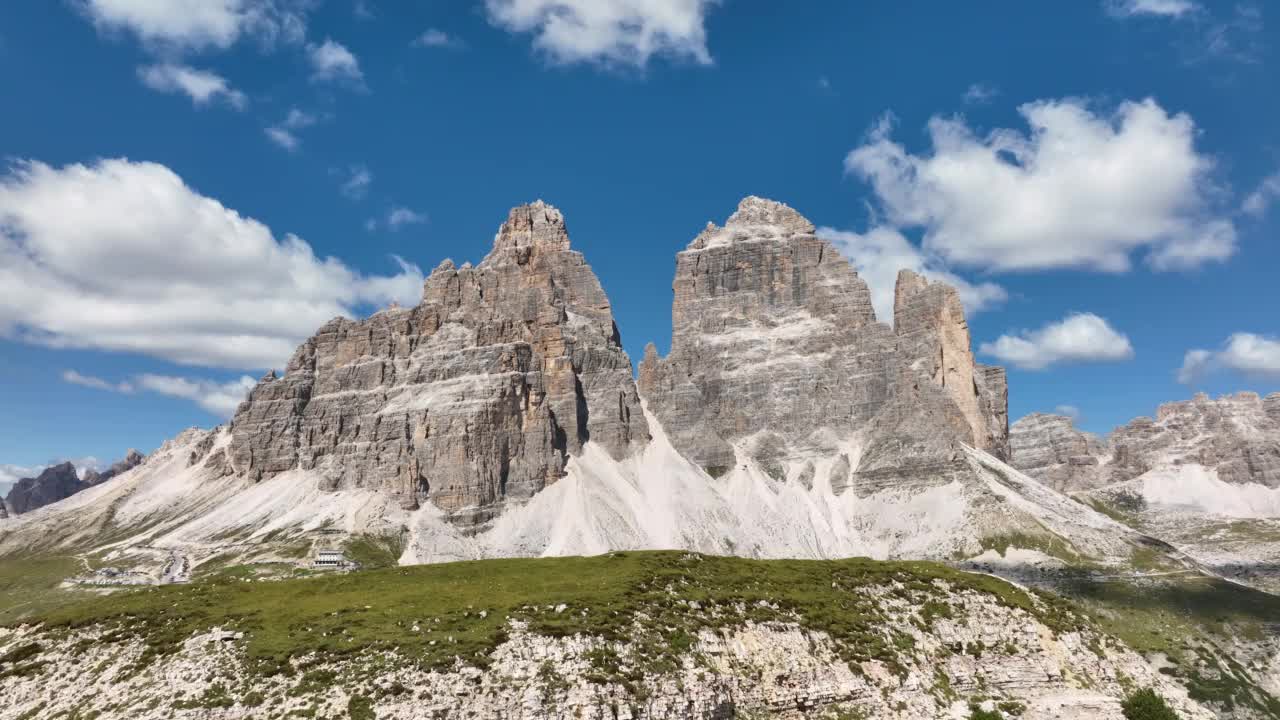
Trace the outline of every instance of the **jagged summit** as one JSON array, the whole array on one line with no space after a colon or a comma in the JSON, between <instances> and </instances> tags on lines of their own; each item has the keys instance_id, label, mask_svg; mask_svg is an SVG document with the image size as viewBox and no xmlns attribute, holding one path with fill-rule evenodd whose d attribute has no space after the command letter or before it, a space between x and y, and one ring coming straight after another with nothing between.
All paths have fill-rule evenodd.
<instances>
[{"instance_id":1,"label":"jagged summit","mask_svg":"<svg viewBox=\"0 0 1280 720\"><path fill-rule=\"evenodd\" d=\"M328 488L362 488L388 493L408 509L430 503L461 525L481 526L497 515L508 500L522 501L563 476L568 459L591 440L621 458L649 440L632 377L630 360L624 351L602 286L579 252L571 251L562 213L540 201L512 209L496 236L493 251L476 267L442 262L425 281L421 305L383 312L361 321L339 319L329 323L297 350L283 379L264 378L233 418L228 470L259 481L296 468L320 474Z\"/></svg>"},{"instance_id":2,"label":"jagged summit","mask_svg":"<svg viewBox=\"0 0 1280 720\"><path fill-rule=\"evenodd\" d=\"M514 207L510 211L507 219L500 227L494 241L494 253L505 250L525 248L536 248L549 251L566 251L571 248L563 214L556 208L539 199L531 203Z\"/></svg>"},{"instance_id":3,"label":"jagged summit","mask_svg":"<svg viewBox=\"0 0 1280 720\"><path fill-rule=\"evenodd\" d=\"M710 221L690 244L687 250L697 250L749 240L772 239L783 239L793 236L812 236L815 232L815 226L794 209L783 203L755 196L746 196L739 204L736 210L726 221L723 228Z\"/></svg>"}]
</instances>

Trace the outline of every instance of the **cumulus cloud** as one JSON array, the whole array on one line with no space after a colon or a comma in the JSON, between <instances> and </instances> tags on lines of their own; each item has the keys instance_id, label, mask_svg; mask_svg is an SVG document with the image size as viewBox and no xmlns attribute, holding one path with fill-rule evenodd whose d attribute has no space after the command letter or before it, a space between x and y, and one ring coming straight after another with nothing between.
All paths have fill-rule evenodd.
<instances>
[{"instance_id":1,"label":"cumulus cloud","mask_svg":"<svg viewBox=\"0 0 1280 720\"><path fill-rule=\"evenodd\" d=\"M296 134L285 128L277 126L264 128L264 132L269 139L278 146L290 152L294 152L300 148L301 141Z\"/></svg>"},{"instance_id":2,"label":"cumulus cloud","mask_svg":"<svg viewBox=\"0 0 1280 720\"><path fill-rule=\"evenodd\" d=\"M1260 217L1265 214L1275 200L1280 197L1280 171L1264 179L1253 192L1248 195L1244 200L1241 208L1243 212L1256 217Z\"/></svg>"},{"instance_id":3,"label":"cumulus cloud","mask_svg":"<svg viewBox=\"0 0 1280 720\"><path fill-rule=\"evenodd\" d=\"M195 106L205 106L218 99L237 109L243 109L248 102L244 93L231 87L226 79L219 75L210 71L197 69L186 65L170 63L157 64L138 68L139 79L148 87L159 92L186 94Z\"/></svg>"},{"instance_id":4,"label":"cumulus cloud","mask_svg":"<svg viewBox=\"0 0 1280 720\"><path fill-rule=\"evenodd\" d=\"M304 3L279 0L72 0L101 31L122 31L134 34L145 44L166 50L185 51L228 48L243 37L254 36L267 43L283 40L287 42L300 42L305 35Z\"/></svg>"},{"instance_id":5,"label":"cumulus cloud","mask_svg":"<svg viewBox=\"0 0 1280 720\"><path fill-rule=\"evenodd\" d=\"M1117 17L1128 17L1144 15L1174 18L1179 18L1190 15L1200 9L1199 3L1188 0L1105 0L1104 6L1109 13Z\"/></svg>"},{"instance_id":6,"label":"cumulus cloud","mask_svg":"<svg viewBox=\"0 0 1280 720\"><path fill-rule=\"evenodd\" d=\"M928 257L899 232L891 228L874 227L865 234L823 227L818 230L818 234L832 243L853 265L861 278L869 284L877 319L892 325L896 279L900 269L912 270L932 280L939 280L956 288L968 314L980 312L1006 300L1008 295L1003 288L991 282L971 283L944 268L933 258Z\"/></svg>"},{"instance_id":7,"label":"cumulus cloud","mask_svg":"<svg viewBox=\"0 0 1280 720\"><path fill-rule=\"evenodd\" d=\"M316 81L363 83L363 75L356 57L351 51L341 44L327 38L323 43L308 45L307 54L313 70L312 77Z\"/></svg>"},{"instance_id":8,"label":"cumulus cloud","mask_svg":"<svg viewBox=\"0 0 1280 720\"><path fill-rule=\"evenodd\" d=\"M1120 361L1131 359L1135 354L1128 337L1114 329L1103 318L1091 313L1071 314L1061 321L1048 324L1039 329L1002 335L993 343L982 343L980 352L1023 370L1040 370L1055 364Z\"/></svg>"},{"instance_id":9,"label":"cumulus cloud","mask_svg":"<svg viewBox=\"0 0 1280 720\"><path fill-rule=\"evenodd\" d=\"M137 353L187 365L251 369L279 367L313 330L336 315L354 315L362 308L396 302L410 306L419 300L424 273L398 257L398 274L368 277L336 259L317 257L307 242L291 234L278 239L267 226L193 190L170 168L154 163L115 159L58 168L34 161L21 162L0 180L0 336L56 348L89 348Z\"/></svg>"},{"instance_id":10,"label":"cumulus cloud","mask_svg":"<svg viewBox=\"0 0 1280 720\"><path fill-rule=\"evenodd\" d=\"M1178 382L1185 384L1195 384L1208 374L1220 370L1233 371L1247 376L1272 380L1280 379L1280 339L1246 332L1238 332L1231 335L1218 350L1192 349L1185 354L1183 363L1177 374Z\"/></svg>"},{"instance_id":11,"label":"cumulus cloud","mask_svg":"<svg viewBox=\"0 0 1280 720\"><path fill-rule=\"evenodd\" d=\"M460 39L450 35L440 29L434 28L429 28L413 40L411 45L415 47L440 48L446 48L459 49L465 45Z\"/></svg>"},{"instance_id":12,"label":"cumulus cloud","mask_svg":"<svg viewBox=\"0 0 1280 720\"><path fill-rule=\"evenodd\" d=\"M892 122L888 116L871 134L867 142L847 155L845 169L870 183L888 223L897 227L923 227L925 249L950 264L1001 271L1074 268L1116 272L1129 270L1134 253L1143 253L1148 264L1158 270L1190 268L1231 257L1236 247L1236 230L1230 219L1211 212L1217 189L1210 180L1214 160L1194 148L1195 126L1189 115L1168 113L1153 100L1122 103L1113 114L1097 114L1082 101L1069 99L1026 103L1018 109L1030 127L1030 134L1001 128L981 137L960 118L933 117L928 124L931 152L915 155L891 138Z\"/></svg>"},{"instance_id":13,"label":"cumulus cloud","mask_svg":"<svg viewBox=\"0 0 1280 720\"><path fill-rule=\"evenodd\" d=\"M230 418L256 383L253 378L246 376L224 383L201 379L151 374L146 374L138 376L138 386L146 390L168 396L190 400L206 411L223 419Z\"/></svg>"},{"instance_id":14,"label":"cumulus cloud","mask_svg":"<svg viewBox=\"0 0 1280 720\"><path fill-rule=\"evenodd\" d=\"M554 64L589 62L644 68L653 56L662 55L709 65L712 61L706 43L705 18L716 0L484 0L489 22L509 32L534 34L533 45Z\"/></svg>"},{"instance_id":15,"label":"cumulus cloud","mask_svg":"<svg viewBox=\"0 0 1280 720\"><path fill-rule=\"evenodd\" d=\"M94 376L82 374L72 369L67 369L60 375L63 381L69 383L99 390L122 393L131 393L135 390L132 384L124 381L116 383Z\"/></svg>"}]
</instances>

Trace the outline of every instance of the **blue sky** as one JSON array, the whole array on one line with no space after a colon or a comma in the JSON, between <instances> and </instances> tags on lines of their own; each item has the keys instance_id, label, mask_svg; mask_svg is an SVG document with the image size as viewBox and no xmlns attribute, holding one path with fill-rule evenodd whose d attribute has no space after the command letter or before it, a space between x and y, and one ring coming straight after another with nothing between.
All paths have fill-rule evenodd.
<instances>
[{"instance_id":1,"label":"blue sky","mask_svg":"<svg viewBox=\"0 0 1280 720\"><path fill-rule=\"evenodd\" d=\"M0 4L0 152L0 466L35 467L59 458L117 459L129 446L149 450L187 426L220 423L246 386L327 318L417 296L421 277L444 258L479 261L509 207L541 197L565 211L572 239L601 277L633 360L649 340L668 348L673 258L709 220L721 222L748 193L785 201L812 219L855 263L884 303L893 272L903 264L961 283L981 359L1010 366L1010 416L1071 405L1087 429L1102 432L1190 393L1279 390L1280 96L1274 83L1278 21L1264 4L1147 0L1053 3L785 3L683 0L200 0L21 0Z\"/></svg>"}]
</instances>

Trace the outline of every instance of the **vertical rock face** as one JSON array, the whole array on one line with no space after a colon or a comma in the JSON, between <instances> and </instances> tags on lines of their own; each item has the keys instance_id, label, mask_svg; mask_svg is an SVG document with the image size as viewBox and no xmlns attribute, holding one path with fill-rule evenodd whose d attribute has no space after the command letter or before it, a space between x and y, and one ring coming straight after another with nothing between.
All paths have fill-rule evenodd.
<instances>
[{"instance_id":1,"label":"vertical rock face","mask_svg":"<svg viewBox=\"0 0 1280 720\"><path fill-rule=\"evenodd\" d=\"M898 330L876 322L867 285L831 244L815 235L814 226L788 205L748 196L722 228L710 223L677 258L671 352L663 359L650 344L640 368L640 389L675 445L687 457L713 472L734 463L733 443L743 442L765 469L790 455L835 451L853 432L867 431L870 438L856 472L895 468L893 457L905 449L919 450L941 461L954 456L953 440L1004 453L1006 416L1003 371L974 365L963 313L955 292L908 273L899 279ZM846 457L836 465L844 477L832 479L832 487L848 488L850 460Z\"/></svg>"},{"instance_id":2,"label":"vertical rock face","mask_svg":"<svg viewBox=\"0 0 1280 720\"><path fill-rule=\"evenodd\" d=\"M1076 429L1070 417L1033 412L1014 423L1010 430L1011 462L1013 466L1056 490L1067 492L1097 487L1103 480L1099 462L1108 452L1104 443L1094 435Z\"/></svg>"},{"instance_id":3,"label":"vertical rock face","mask_svg":"<svg viewBox=\"0 0 1280 720\"><path fill-rule=\"evenodd\" d=\"M923 277L909 270L902 270L898 276L895 289L894 328L904 360L923 377L946 389L948 395L956 404L972 431L972 436L968 443L1002 457L1008 457L1007 384L1003 368L977 365L971 350L971 340L961 301L955 289L943 283L930 283Z\"/></svg>"},{"instance_id":4,"label":"vertical rock face","mask_svg":"<svg viewBox=\"0 0 1280 720\"><path fill-rule=\"evenodd\" d=\"M7 497L7 504L15 514L22 514L69 497L84 488L72 463L66 462L46 468L35 478L24 478L19 480L10 491Z\"/></svg>"},{"instance_id":5,"label":"vertical rock face","mask_svg":"<svg viewBox=\"0 0 1280 720\"><path fill-rule=\"evenodd\" d=\"M831 426L848 431L871 417L886 401L890 393L889 362L895 338L888 328L875 322L867 286L832 246L814 234L814 226L792 209L779 203L749 196L721 228L710 223L677 258L672 311L673 333L670 354L662 360L650 344L640 370L641 390L677 448L696 463L709 468L727 468L735 461L730 443L760 433L760 445L774 445L763 433L781 434L790 445L801 448L830 442L819 430ZM780 448L761 447L765 455Z\"/></svg>"},{"instance_id":6,"label":"vertical rock face","mask_svg":"<svg viewBox=\"0 0 1280 720\"><path fill-rule=\"evenodd\" d=\"M385 310L363 321L334 319L298 349L282 377L265 376L234 416L228 459L235 470L257 480L294 468L319 471L330 487L367 487L390 493L408 508L430 500L456 522L477 529L497 514L507 499L523 500L563 475L566 459L591 440L619 459L650 439L608 300L589 265L571 248L561 212L539 202L513 209L496 236L493 249L477 267L444 261L427 279L420 306Z\"/></svg>"}]
</instances>

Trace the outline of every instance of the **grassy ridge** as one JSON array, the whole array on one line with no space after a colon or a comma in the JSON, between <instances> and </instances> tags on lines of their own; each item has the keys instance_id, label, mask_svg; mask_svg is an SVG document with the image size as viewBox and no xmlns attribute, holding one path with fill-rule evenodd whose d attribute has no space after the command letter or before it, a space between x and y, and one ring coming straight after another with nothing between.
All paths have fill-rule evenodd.
<instances>
[{"instance_id":1,"label":"grassy ridge","mask_svg":"<svg viewBox=\"0 0 1280 720\"><path fill-rule=\"evenodd\" d=\"M1002 603L1030 611L1049 624L1063 628L1079 619L1062 607L1045 609L1019 589L992 577L969 574L927 562L881 562L864 559L825 561L763 561L675 552L627 552L594 557L492 560L371 570L349 574L272 582L250 582L234 577L127 592L50 610L39 618L54 630L100 624L119 626L117 637L139 636L147 640L149 659L165 654L194 633L218 626L245 631L249 660L269 673L290 671L288 660L313 653L333 658L371 650L390 650L427 668L451 666L457 659L484 667L493 648L504 640L509 618L524 620L534 632L555 636L581 633L644 644L653 670L660 671L692 643L692 634L703 628L784 619L831 634L849 661L877 658L891 663L904 640L886 634L880 602L866 588L894 586L893 593L919 607L936 606L944 615L950 594L934 581L993 595ZM636 636L637 619L650 629ZM599 658L601 669L610 670L609 658Z\"/></svg>"}]
</instances>

